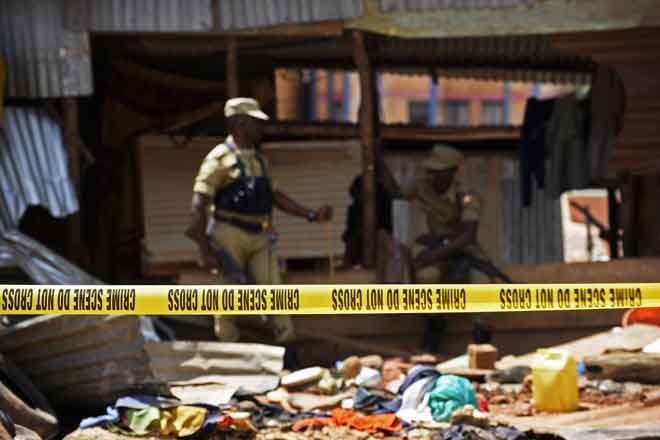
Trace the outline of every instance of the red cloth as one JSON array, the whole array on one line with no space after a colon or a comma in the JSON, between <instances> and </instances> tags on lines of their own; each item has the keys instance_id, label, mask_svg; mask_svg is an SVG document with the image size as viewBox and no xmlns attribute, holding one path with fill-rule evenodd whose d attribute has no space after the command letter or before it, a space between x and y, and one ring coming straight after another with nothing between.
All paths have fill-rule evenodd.
<instances>
[{"instance_id":1,"label":"red cloth","mask_svg":"<svg viewBox=\"0 0 660 440\"><path fill-rule=\"evenodd\" d=\"M233 422L233 418L231 416L227 415L223 415L218 422L218 426L219 428L224 429L229 428Z\"/></svg>"},{"instance_id":2,"label":"red cloth","mask_svg":"<svg viewBox=\"0 0 660 440\"><path fill-rule=\"evenodd\" d=\"M487 400L481 396L478 396L477 399L479 407L479 410L482 412L489 412L489 405Z\"/></svg>"},{"instance_id":3,"label":"red cloth","mask_svg":"<svg viewBox=\"0 0 660 440\"><path fill-rule=\"evenodd\" d=\"M300 431L310 426L320 427L327 426L333 423L342 426L346 426L363 431L371 433L375 433L381 430L391 432L397 432L401 430L401 421L392 413L364 416L352 410L342 409L339 408L332 411L332 418L311 418L299 420L293 425L292 430L296 432Z\"/></svg>"},{"instance_id":4,"label":"red cloth","mask_svg":"<svg viewBox=\"0 0 660 440\"><path fill-rule=\"evenodd\" d=\"M371 433L375 433L381 430L392 432L397 432L401 430L401 424L399 419L392 413L364 416L359 414L352 410L340 409L336 409L332 411L332 416L336 424L341 425L346 425L359 430Z\"/></svg>"}]
</instances>

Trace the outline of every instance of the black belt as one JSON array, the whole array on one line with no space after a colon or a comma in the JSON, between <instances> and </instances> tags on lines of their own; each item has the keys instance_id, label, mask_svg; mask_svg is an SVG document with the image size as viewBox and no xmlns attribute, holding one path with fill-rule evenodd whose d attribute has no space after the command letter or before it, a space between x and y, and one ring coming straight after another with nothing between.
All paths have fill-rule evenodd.
<instances>
[{"instance_id":1,"label":"black belt","mask_svg":"<svg viewBox=\"0 0 660 440\"><path fill-rule=\"evenodd\" d=\"M227 223L237 227L251 233L259 233L264 231L265 229L263 225L249 222L233 218L226 217L219 215L215 215L215 218L217 221Z\"/></svg>"}]
</instances>

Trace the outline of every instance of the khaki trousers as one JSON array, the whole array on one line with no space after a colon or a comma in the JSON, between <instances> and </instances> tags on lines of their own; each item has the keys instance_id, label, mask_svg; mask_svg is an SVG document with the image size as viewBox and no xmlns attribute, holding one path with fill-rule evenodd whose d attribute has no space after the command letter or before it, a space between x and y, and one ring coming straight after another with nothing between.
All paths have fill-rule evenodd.
<instances>
[{"instance_id":1,"label":"khaki trousers","mask_svg":"<svg viewBox=\"0 0 660 440\"><path fill-rule=\"evenodd\" d=\"M214 225L211 236L214 243L223 248L232 255L243 272L249 274L256 284L263 285L281 284L281 280L277 256L271 245L270 234L266 232L256 233L251 233L230 224L219 222ZM214 316L214 330L217 337L224 342L233 342L251 340L255 342L264 342L264 340L278 344L286 344L295 341L295 331L291 317L287 315L277 315L268 317L258 316ZM220 282L223 283L223 275L219 273ZM245 334L241 335L241 330L246 330Z\"/></svg>"}]
</instances>

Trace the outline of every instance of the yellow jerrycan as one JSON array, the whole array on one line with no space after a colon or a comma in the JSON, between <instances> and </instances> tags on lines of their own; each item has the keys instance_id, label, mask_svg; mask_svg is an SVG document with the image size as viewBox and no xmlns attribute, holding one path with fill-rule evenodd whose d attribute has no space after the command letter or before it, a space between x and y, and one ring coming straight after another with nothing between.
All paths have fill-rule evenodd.
<instances>
[{"instance_id":1,"label":"yellow jerrycan","mask_svg":"<svg viewBox=\"0 0 660 440\"><path fill-rule=\"evenodd\" d=\"M579 396L577 370L576 362L570 352L557 349L539 349L532 366L533 385L532 383L534 405L537 411L548 412L567 412L576 411L579 406Z\"/></svg>"}]
</instances>

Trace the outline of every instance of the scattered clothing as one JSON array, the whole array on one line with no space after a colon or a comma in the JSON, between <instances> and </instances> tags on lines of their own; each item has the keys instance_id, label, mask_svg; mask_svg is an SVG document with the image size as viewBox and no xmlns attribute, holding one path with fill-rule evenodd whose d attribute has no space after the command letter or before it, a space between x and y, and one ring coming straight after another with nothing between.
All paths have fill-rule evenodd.
<instances>
[{"instance_id":1,"label":"scattered clothing","mask_svg":"<svg viewBox=\"0 0 660 440\"><path fill-rule=\"evenodd\" d=\"M251 402L254 406L250 420L253 425L257 427L264 427L269 419L274 419L281 423L291 423L295 421L318 417L319 413L305 412L294 414L280 406L261 402L251 395L237 396L237 398L240 402Z\"/></svg>"},{"instance_id":2,"label":"scattered clothing","mask_svg":"<svg viewBox=\"0 0 660 440\"><path fill-rule=\"evenodd\" d=\"M433 422L433 416L429 404L430 395L429 392L433 387L436 377L432 376L420 379L413 384L403 393L401 407L396 414L401 420L407 423L424 422Z\"/></svg>"},{"instance_id":3,"label":"scattered clothing","mask_svg":"<svg viewBox=\"0 0 660 440\"><path fill-rule=\"evenodd\" d=\"M337 425L346 426L370 433L375 433L380 430L390 432L399 432L401 429L401 421L397 418L395 414L384 414L363 416L352 410L344 409L335 409L332 413L332 418Z\"/></svg>"},{"instance_id":4,"label":"scattered clothing","mask_svg":"<svg viewBox=\"0 0 660 440\"><path fill-rule=\"evenodd\" d=\"M344 426L371 433L375 433L380 431L393 432L399 432L401 429L401 423L395 414L390 413L386 414L372 415L361 415L350 409L338 409L333 409L331 418L327 418L313 417L301 420L295 423L292 428L293 431L300 431L310 426L319 427L334 425Z\"/></svg>"},{"instance_id":5,"label":"scattered clothing","mask_svg":"<svg viewBox=\"0 0 660 440\"><path fill-rule=\"evenodd\" d=\"M532 189L533 185L532 178L535 177L538 188L544 188L545 184L546 133L548 123L553 112L555 100L542 100L532 97L527 100L520 140L520 155L519 160L522 190L521 191L523 206L530 206L532 198Z\"/></svg>"},{"instance_id":6,"label":"scattered clothing","mask_svg":"<svg viewBox=\"0 0 660 440\"><path fill-rule=\"evenodd\" d=\"M607 173L607 167L615 139L622 130L626 101L625 87L621 78L616 71L605 65L600 64L593 78L590 97L589 122L590 127L587 147L589 167L589 176L592 180L604 177Z\"/></svg>"},{"instance_id":7,"label":"scattered clothing","mask_svg":"<svg viewBox=\"0 0 660 440\"><path fill-rule=\"evenodd\" d=\"M549 189L553 197L558 198L565 190L587 188L589 184L589 171L586 147L586 123L587 115L574 93L555 99L554 110L547 126L546 141L548 157L549 181Z\"/></svg>"},{"instance_id":8,"label":"scattered clothing","mask_svg":"<svg viewBox=\"0 0 660 440\"><path fill-rule=\"evenodd\" d=\"M178 437L188 436L193 434L202 428L208 412L205 408L199 407L182 405L175 408L165 409L161 410L160 421L160 431L161 435L174 435Z\"/></svg>"},{"instance_id":9,"label":"scattered clothing","mask_svg":"<svg viewBox=\"0 0 660 440\"><path fill-rule=\"evenodd\" d=\"M353 397L353 409L367 411L374 414L385 413L389 412L393 413L399 410L402 402L401 398L390 399L381 395L371 392L361 386Z\"/></svg>"},{"instance_id":10,"label":"scattered clothing","mask_svg":"<svg viewBox=\"0 0 660 440\"><path fill-rule=\"evenodd\" d=\"M110 423L115 424L119 422L119 413L116 408L111 407L107 407L106 410L107 413L104 415L94 417L86 418L81 421L79 426L81 429L85 429L94 427L99 426L104 426Z\"/></svg>"},{"instance_id":11,"label":"scattered clothing","mask_svg":"<svg viewBox=\"0 0 660 440\"><path fill-rule=\"evenodd\" d=\"M491 428L484 428L468 425L461 424L452 426L441 434L436 435L433 439L452 440L525 440L529 438L526 434L515 429L503 427Z\"/></svg>"},{"instance_id":12,"label":"scattered clothing","mask_svg":"<svg viewBox=\"0 0 660 440\"><path fill-rule=\"evenodd\" d=\"M189 405L183 405L175 399L158 396L142 395L137 395L119 398L116 402L114 407L108 407L106 415L84 419L80 424L81 429L102 426L112 432L128 436L139 436L152 435L173 436L187 440L194 440L200 438L208 438L216 429L221 421L220 411L217 406L201 404Z\"/></svg>"},{"instance_id":13,"label":"scattered clothing","mask_svg":"<svg viewBox=\"0 0 660 440\"><path fill-rule=\"evenodd\" d=\"M149 408L135 409L126 409L121 416L120 421L121 426L126 428L135 435L145 435L159 432L160 426L160 409L153 407L147 407Z\"/></svg>"},{"instance_id":14,"label":"scattered clothing","mask_svg":"<svg viewBox=\"0 0 660 440\"><path fill-rule=\"evenodd\" d=\"M399 394L403 394L409 387L419 380L429 377L436 378L441 374L434 367L427 365L420 364L412 367L408 372L404 381L399 389Z\"/></svg>"},{"instance_id":15,"label":"scattered clothing","mask_svg":"<svg viewBox=\"0 0 660 440\"><path fill-rule=\"evenodd\" d=\"M159 408L174 407L179 405L182 403L176 399L161 396L145 395L132 395L132 396L119 397L115 403L115 408L121 408L144 409L152 407Z\"/></svg>"},{"instance_id":16,"label":"scattered clothing","mask_svg":"<svg viewBox=\"0 0 660 440\"><path fill-rule=\"evenodd\" d=\"M469 380L464 378L452 375L443 375L436 380L430 393L429 402L433 418L437 422L448 422L455 411L462 408L466 405L471 405L476 409L478 406L475 393Z\"/></svg>"}]
</instances>

